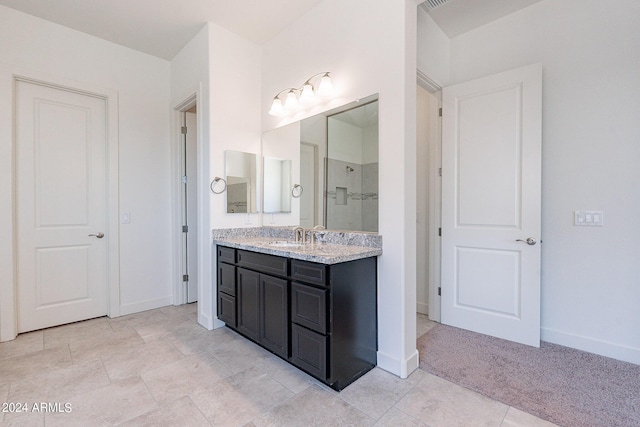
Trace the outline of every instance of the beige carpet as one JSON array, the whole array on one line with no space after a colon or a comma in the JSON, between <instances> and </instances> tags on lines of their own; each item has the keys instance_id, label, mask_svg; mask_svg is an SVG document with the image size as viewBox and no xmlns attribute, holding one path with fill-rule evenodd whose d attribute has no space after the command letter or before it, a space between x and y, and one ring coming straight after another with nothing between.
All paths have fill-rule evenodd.
<instances>
[{"instance_id":1,"label":"beige carpet","mask_svg":"<svg viewBox=\"0 0 640 427\"><path fill-rule=\"evenodd\" d=\"M418 339L418 349L420 353L420 368L428 372L559 425L567 427L626 426L640 426L640 366L544 342L539 349L443 325L438 325Z\"/></svg>"}]
</instances>

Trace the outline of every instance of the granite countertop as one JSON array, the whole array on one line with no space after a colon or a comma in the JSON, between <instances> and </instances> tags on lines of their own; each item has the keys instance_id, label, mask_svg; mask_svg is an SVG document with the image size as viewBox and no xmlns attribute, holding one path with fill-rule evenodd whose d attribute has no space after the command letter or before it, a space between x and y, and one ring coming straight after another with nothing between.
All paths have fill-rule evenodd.
<instances>
[{"instance_id":1,"label":"granite countertop","mask_svg":"<svg viewBox=\"0 0 640 427\"><path fill-rule=\"evenodd\" d=\"M272 237L232 237L220 237L214 238L214 243L220 245L239 249L243 249L261 253L274 255L324 264L334 264L381 255L382 249L378 247L371 247L356 245L348 245L329 243L308 243L297 246L290 246L282 247L269 244L275 242L292 241L287 239Z\"/></svg>"}]
</instances>

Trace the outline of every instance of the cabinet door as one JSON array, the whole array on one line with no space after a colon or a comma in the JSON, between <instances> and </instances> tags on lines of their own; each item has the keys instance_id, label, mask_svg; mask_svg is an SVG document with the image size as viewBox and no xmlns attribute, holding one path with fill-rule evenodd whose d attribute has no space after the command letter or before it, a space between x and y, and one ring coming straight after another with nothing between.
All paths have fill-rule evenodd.
<instances>
[{"instance_id":1,"label":"cabinet door","mask_svg":"<svg viewBox=\"0 0 640 427\"><path fill-rule=\"evenodd\" d=\"M259 341L259 316L260 288L259 273L241 268L237 268L236 296L237 302L237 330L255 341Z\"/></svg>"},{"instance_id":2,"label":"cabinet door","mask_svg":"<svg viewBox=\"0 0 640 427\"><path fill-rule=\"evenodd\" d=\"M222 292L218 292L218 318L223 321L227 324L227 326L235 328L236 326L236 298L228 295Z\"/></svg>"},{"instance_id":3,"label":"cabinet door","mask_svg":"<svg viewBox=\"0 0 640 427\"><path fill-rule=\"evenodd\" d=\"M292 347L291 362L304 370L320 379L325 380L327 376L327 337L292 323Z\"/></svg>"},{"instance_id":4,"label":"cabinet door","mask_svg":"<svg viewBox=\"0 0 640 427\"><path fill-rule=\"evenodd\" d=\"M261 322L260 327L260 343L265 347L282 357L287 358L289 353L288 336L288 282L285 280L266 275L260 275L260 290L261 294L260 315Z\"/></svg>"},{"instance_id":5,"label":"cabinet door","mask_svg":"<svg viewBox=\"0 0 640 427\"><path fill-rule=\"evenodd\" d=\"M299 283L293 281L291 295L291 321L323 334L327 334L327 303L327 290L317 288Z\"/></svg>"},{"instance_id":6,"label":"cabinet door","mask_svg":"<svg viewBox=\"0 0 640 427\"><path fill-rule=\"evenodd\" d=\"M222 263L218 263L218 291L223 292L231 296L236 296L236 267L232 265Z\"/></svg>"},{"instance_id":7,"label":"cabinet door","mask_svg":"<svg viewBox=\"0 0 640 427\"><path fill-rule=\"evenodd\" d=\"M236 262L236 250L234 249L221 246L217 246L217 258L218 262L224 262L228 263L233 264Z\"/></svg>"}]
</instances>

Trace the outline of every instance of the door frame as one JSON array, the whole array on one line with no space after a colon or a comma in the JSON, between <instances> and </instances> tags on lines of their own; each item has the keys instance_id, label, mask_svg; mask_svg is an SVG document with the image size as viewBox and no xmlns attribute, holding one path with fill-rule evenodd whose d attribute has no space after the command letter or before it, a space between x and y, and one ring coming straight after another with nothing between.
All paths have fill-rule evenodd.
<instances>
[{"instance_id":1,"label":"door frame","mask_svg":"<svg viewBox=\"0 0 640 427\"><path fill-rule=\"evenodd\" d=\"M172 142L171 146L172 206L172 252L173 266L172 270L173 284L173 305L187 304L187 295L182 278L183 250L182 219L182 165L184 161L182 146L183 142L181 130L183 113L197 105L196 118L196 133L197 159L201 158L203 140L202 135L202 125L203 121L201 104L202 94L201 86L189 91L173 105L171 113ZM203 285L202 277L198 273L197 284L199 301L203 293ZM202 232L197 233L197 249L199 253L203 250L203 241ZM197 205L206 202L201 199L201 192L197 191ZM195 254L199 262L200 258L199 254ZM200 218L198 209L198 224Z\"/></svg>"},{"instance_id":2,"label":"door frame","mask_svg":"<svg viewBox=\"0 0 640 427\"><path fill-rule=\"evenodd\" d=\"M119 240L119 179L118 94L117 90L97 86L97 85L74 81L45 73L17 68L0 67L0 92L12 95L1 98L4 105L0 106L0 121L13 124L7 130L7 134L0 135L0 139L7 136L10 143L10 172L11 205L6 212L12 227L10 255L11 270L6 279L9 285L0 287L0 342L14 339L17 335L17 280L18 272L17 267L16 196L16 154L15 109L16 85L18 81L50 87L55 89L74 92L103 99L106 105L107 140L106 153L106 180L107 184L105 233L109 236L106 262L107 286L107 316L112 317L120 316L120 287Z\"/></svg>"},{"instance_id":3,"label":"door frame","mask_svg":"<svg viewBox=\"0 0 640 427\"><path fill-rule=\"evenodd\" d=\"M428 229L429 253L428 296L428 318L433 321L441 322L441 311L439 290L441 282L441 240L437 231L441 226L441 202L442 180L440 173L442 162L441 154L442 150L442 118L439 114L436 121L437 126L430 126L429 133L429 189L428 200L429 208ZM423 88L436 98L438 110L442 108L442 87L432 79L418 69L417 74L417 85Z\"/></svg>"}]
</instances>

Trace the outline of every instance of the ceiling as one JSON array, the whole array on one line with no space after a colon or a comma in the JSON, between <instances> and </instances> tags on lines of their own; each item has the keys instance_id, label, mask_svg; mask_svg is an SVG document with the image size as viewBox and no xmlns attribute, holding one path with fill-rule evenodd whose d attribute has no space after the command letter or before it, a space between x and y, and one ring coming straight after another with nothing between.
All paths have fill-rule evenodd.
<instances>
[{"instance_id":1,"label":"ceiling","mask_svg":"<svg viewBox=\"0 0 640 427\"><path fill-rule=\"evenodd\" d=\"M162 58L170 60L196 35L206 22L211 22L238 34L258 44L262 44L277 35L280 31L319 4L323 0L0 0L0 4L80 31L122 45Z\"/></svg>"},{"instance_id":2,"label":"ceiling","mask_svg":"<svg viewBox=\"0 0 640 427\"><path fill-rule=\"evenodd\" d=\"M542 0L427 0L421 5L449 38L453 38L459 35L484 25L538 2Z\"/></svg>"},{"instance_id":3,"label":"ceiling","mask_svg":"<svg viewBox=\"0 0 640 427\"><path fill-rule=\"evenodd\" d=\"M258 44L263 44L318 4L323 0L0 0L0 4L151 55L170 60L193 38L206 22L212 22ZM506 15L541 0L435 0L442 4L428 12L450 38Z\"/></svg>"}]
</instances>

